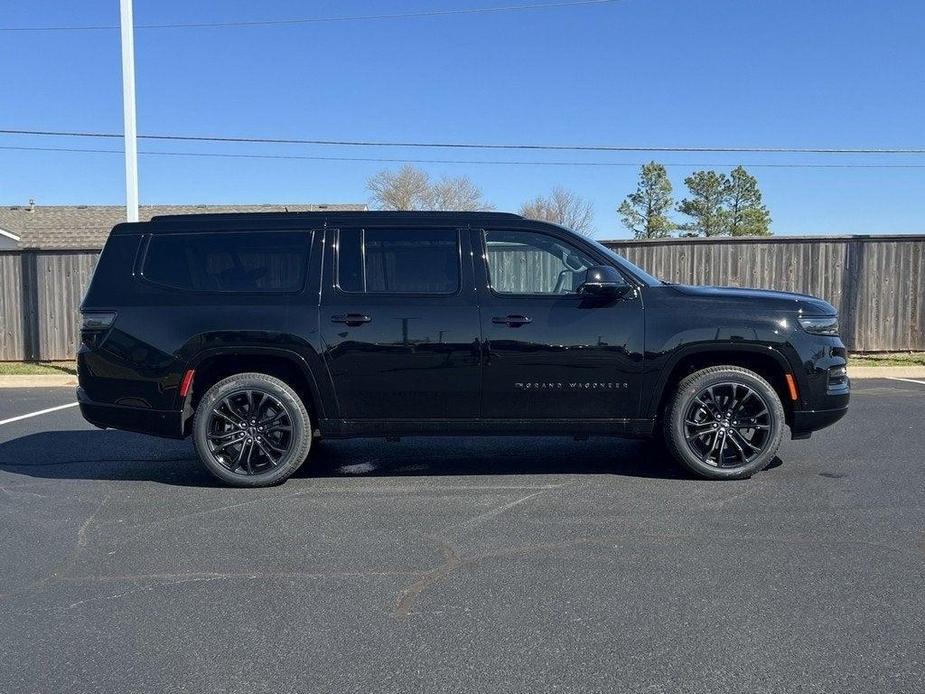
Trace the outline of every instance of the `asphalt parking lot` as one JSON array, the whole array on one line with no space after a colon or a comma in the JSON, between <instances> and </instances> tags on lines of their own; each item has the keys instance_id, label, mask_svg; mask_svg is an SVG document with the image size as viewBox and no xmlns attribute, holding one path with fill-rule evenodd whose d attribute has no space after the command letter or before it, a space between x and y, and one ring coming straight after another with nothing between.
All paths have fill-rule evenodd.
<instances>
[{"instance_id":1,"label":"asphalt parking lot","mask_svg":"<svg viewBox=\"0 0 925 694\"><path fill-rule=\"evenodd\" d=\"M848 418L806 441L784 443L777 464L748 481L716 483L690 479L644 443L603 439L418 439L389 444L376 440L325 443L297 476L276 489L222 489L197 464L190 444L91 428L73 407L0 425L0 691L18 692L923 692L925 683L925 382L857 381ZM0 420L74 401L71 390L0 390Z\"/></svg>"}]
</instances>

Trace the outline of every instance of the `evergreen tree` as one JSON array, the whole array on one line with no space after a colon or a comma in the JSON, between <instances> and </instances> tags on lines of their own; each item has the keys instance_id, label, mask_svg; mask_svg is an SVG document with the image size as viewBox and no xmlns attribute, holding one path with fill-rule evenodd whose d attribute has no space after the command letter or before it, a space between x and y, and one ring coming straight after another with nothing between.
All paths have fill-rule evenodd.
<instances>
[{"instance_id":1,"label":"evergreen tree","mask_svg":"<svg viewBox=\"0 0 925 694\"><path fill-rule=\"evenodd\" d=\"M768 209L762 202L762 197L756 178L749 174L741 165L733 169L727 182L726 201L728 212L728 234L734 236L765 236L771 234L769 227L771 220Z\"/></svg>"},{"instance_id":2,"label":"evergreen tree","mask_svg":"<svg viewBox=\"0 0 925 694\"><path fill-rule=\"evenodd\" d=\"M672 187L665 166L653 161L642 166L636 191L628 195L617 210L623 224L633 232L636 238L658 238L670 236L676 226L667 214L673 206Z\"/></svg>"},{"instance_id":3,"label":"evergreen tree","mask_svg":"<svg viewBox=\"0 0 925 694\"><path fill-rule=\"evenodd\" d=\"M718 236L728 234L728 226L729 214L726 206L729 184L729 180L725 174L711 171L697 171L685 179L691 197L682 199L677 210L693 220L688 223L679 227L689 236Z\"/></svg>"}]
</instances>

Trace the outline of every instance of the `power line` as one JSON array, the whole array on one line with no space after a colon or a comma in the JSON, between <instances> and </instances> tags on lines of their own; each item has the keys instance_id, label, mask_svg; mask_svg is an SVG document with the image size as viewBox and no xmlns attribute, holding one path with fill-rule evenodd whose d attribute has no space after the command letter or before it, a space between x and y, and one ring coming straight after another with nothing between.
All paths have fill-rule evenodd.
<instances>
[{"instance_id":1,"label":"power line","mask_svg":"<svg viewBox=\"0 0 925 694\"><path fill-rule=\"evenodd\" d=\"M347 16L337 16L272 20L147 24L135 24L135 29L176 29L272 26L340 22L383 20L452 16L475 14L485 14L581 6L612 4L623 0L563 0L559 2L550 2L516 5L393 13ZM119 25L89 25L81 26L0 27L0 31L9 32L81 31L113 30L119 29Z\"/></svg>"},{"instance_id":2,"label":"power line","mask_svg":"<svg viewBox=\"0 0 925 694\"><path fill-rule=\"evenodd\" d=\"M139 151L139 155L152 156L280 160L334 161L353 162L450 164L483 165L588 167L639 167L645 162L553 161L479 160L396 158L350 157L296 155L254 154L199 152ZM788 163L743 163L750 168L799 168L822 169L912 169L925 168L925 164L810 164ZM123 154L123 150L52 147L0 146L0 150L104 154ZM708 167L731 168L740 163L715 163L677 163L671 165L677 167L704 168Z\"/></svg>"},{"instance_id":3,"label":"power line","mask_svg":"<svg viewBox=\"0 0 925 694\"><path fill-rule=\"evenodd\" d=\"M228 136L151 135L139 135L138 139L161 141L207 142L364 147L428 148L465 149L606 152L712 153L833 154L855 154L914 155L925 154L925 148L864 148L786 147L729 147L605 145L561 145L430 142L343 140ZM116 139L123 139L122 133L10 129L0 129L0 135L24 135Z\"/></svg>"}]
</instances>

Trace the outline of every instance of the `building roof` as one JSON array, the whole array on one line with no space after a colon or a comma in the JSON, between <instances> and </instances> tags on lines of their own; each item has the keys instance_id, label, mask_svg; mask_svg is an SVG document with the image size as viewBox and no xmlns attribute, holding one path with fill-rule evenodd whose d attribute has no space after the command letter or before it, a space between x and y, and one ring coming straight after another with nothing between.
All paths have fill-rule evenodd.
<instances>
[{"instance_id":1,"label":"building roof","mask_svg":"<svg viewBox=\"0 0 925 694\"><path fill-rule=\"evenodd\" d=\"M19 247L33 249L56 249L69 250L102 248L113 226L126 220L124 206L98 206L94 205L56 206L23 205L23 206L0 206L0 228L20 237ZM210 213L273 212L363 211L367 209L366 204L306 204L280 205L270 204L248 205L144 205L139 208L139 219L143 222L160 215L184 215Z\"/></svg>"},{"instance_id":2,"label":"building roof","mask_svg":"<svg viewBox=\"0 0 925 694\"><path fill-rule=\"evenodd\" d=\"M0 250L15 250L19 248L19 235L8 231L0 227Z\"/></svg>"}]
</instances>

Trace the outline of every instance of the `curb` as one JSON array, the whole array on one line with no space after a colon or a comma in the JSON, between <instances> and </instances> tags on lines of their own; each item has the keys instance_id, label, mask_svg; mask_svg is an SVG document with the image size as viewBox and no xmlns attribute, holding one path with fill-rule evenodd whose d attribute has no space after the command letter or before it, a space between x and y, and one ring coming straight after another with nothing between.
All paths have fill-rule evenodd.
<instances>
[{"instance_id":1,"label":"curb","mask_svg":"<svg viewBox=\"0 0 925 694\"><path fill-rule=\"evenodd\" d=\"M77 387L77 380L76 376L62 374L64 375L8 375L0 376L0 388L41 388L64 387Z\"/></svg>"},{"instance_id":2,"label":"curb","mask_svg":"<svg viewBox=\"0 0 925 694\"><path fill-rule=\"evenodd\" d=\"M848 375L850 379L855 380L879 378L900 378L925 379L925 366L849 366L848 371Z\"/></svg>"}]
</instances>

